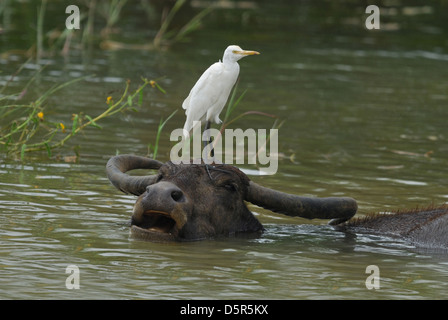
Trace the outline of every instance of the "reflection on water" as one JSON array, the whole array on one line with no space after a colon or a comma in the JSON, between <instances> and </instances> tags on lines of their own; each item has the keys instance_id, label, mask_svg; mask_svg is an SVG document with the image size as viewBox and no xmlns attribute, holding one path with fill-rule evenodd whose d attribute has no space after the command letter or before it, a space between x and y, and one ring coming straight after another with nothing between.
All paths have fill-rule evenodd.
<instances>
[{"instance_id":1,"label":"reflection on water","mask_svg":"<svg viewBox=\"0 0 448 320\"><path fill-rule=\"evenodd\" d=\"M293 10L297 16L274 22L280 27L240 30L223 32L218 19L194 36L191 43L179 44L166 52L118 51L95 51L89 56L73 53L67 62L58 56L43 58L40 65L29 61L19 75L10 77L25 60L21 55L11 54L1 58L0 86L8 83L8 93L20 91L43 63L47 66L22 98L31 100L46 91L52 84L87 75L86 80L61 91L48 101L48 118L70 124L71 113L83 111L92 115L104 111L106 96L120 93L127 78L137 85L140 77L157 78L168 94L146 91L142 110L104 121L102 130L91 128L72 142L60 155L73 155L72 146L80 145L80 163L67 163L35 154L22 164L0 155L0 298L118 298L327 299L394 299L447 298L448 256L443 253L418 251L407 243L386 237L348 234L335 231L325 222L285 217L251 206L267 230L257 239L223 239L189 243L155 244L129 239L128 223L135 197L118 193L109 183L105 175L105 162L118 152L146 155L148 143L153 143L159 121L177 109L196 80L206 67L220 58L227 44L234 43L262 52L257 58L241 62L240 91L249 88L238 111L258 110L275 114L286 121L279 133L279 151L283 153L276 176L250 176L258 183L287 192L310 196L351 196L358 200L361 213L447 203L448 152L446 119L448 69L446 47L438 39L444 33L443 25L433 25L421 16L416 24L434 32L434 37L426 35L427 42L417 41L423 37L417 33L385 33L368 34L347 29L327 28L333 23L323 15L313 15L319 8L303 4ZM180 111L166 124L158 159L167 161L170 149L169 132L184 125L184 114ZM366 290L366 270L368 265L377 265L381 273L381 290ZM66 267L72 264L80 267L80 290L65 289ZM271 119L254 116L235 123L235 127L271 128ZM285 28L296 18L301 20L292 28ZM341 6L340 15L350 16ZM439 23L437 11L433 11L435 22ZM247 165L249 175L255 169ZM313 35L305 38L306 29Z\"/></svg>"}]
</instances>

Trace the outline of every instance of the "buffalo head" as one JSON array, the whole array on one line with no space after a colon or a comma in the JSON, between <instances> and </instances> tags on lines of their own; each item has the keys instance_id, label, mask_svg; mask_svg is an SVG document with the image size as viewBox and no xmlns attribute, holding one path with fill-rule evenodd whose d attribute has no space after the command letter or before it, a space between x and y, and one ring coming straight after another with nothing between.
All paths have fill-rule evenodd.
<instances>
[{"instance_id":1,"label":"buffalo head","mask_svg":"<svg viewBox=\"0 0 448 320\"><path fill-rule=\"evenodd\" d=\"M307 198L276 191L256 184L237 168L229 165L221 164L182 164L176 165L170 162L164 163L148 158L131 155L121 155L110 158L107 165L108 178L114 186L123 192L138 195L131 221L131 233L136 237L156 241L185 240L194 240L238 234L259 233L263 231L263 227L247 207L245 201L270 210L288 215L307 218L332 219L336 224L349 219L357 212L357 202L351 198ZM125 173L135 169L157 169L157 174L145 176L131 176Z\"/></svg>"}]
</instances>

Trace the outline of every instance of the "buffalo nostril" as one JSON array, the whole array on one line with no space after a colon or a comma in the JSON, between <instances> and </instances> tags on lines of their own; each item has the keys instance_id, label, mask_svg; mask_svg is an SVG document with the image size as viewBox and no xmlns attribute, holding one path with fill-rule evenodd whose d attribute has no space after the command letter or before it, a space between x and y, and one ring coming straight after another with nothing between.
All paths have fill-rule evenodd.
<instances>
[{"instance_id":1,"label":"buffalo nostril","mask_svg":"<svg viewBox=\"0 0 448 320\"><path fill-rule=\"evenodd\" d=\"M171 192L171 198L175 201L177 202L181 200L183 196L183 193L182 192L178 190L175 190Z\"/></svg>"}]
</instances>

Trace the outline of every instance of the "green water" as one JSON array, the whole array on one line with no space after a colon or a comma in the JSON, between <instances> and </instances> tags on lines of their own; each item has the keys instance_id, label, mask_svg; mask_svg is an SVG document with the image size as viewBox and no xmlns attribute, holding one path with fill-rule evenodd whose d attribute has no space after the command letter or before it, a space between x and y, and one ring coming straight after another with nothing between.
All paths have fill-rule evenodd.
<instances>
[{"instance_id":1,"label":"green water","mask_svg":"<svg viewBox=\"0 0 448 320\"><path fill-rule=\"evenodd\" d=\"M279 132L279 151L282 155L276 175L250 177L258 183L286 192L310 196L351 196L359 202L359 214L446 203L448 198L448 128L446 123L448 95L448 26L440 16L448 8L441 2L408 5L391 4L387 7L409 14L382 15L383 30L365 30L363 8L346 1L338 6L322 1L279 5L257 2L254 9L218 9L204 20L203 28L192 34L187 43L178 43L164 51L125 50L105 51L93 46L91 50L73 49L67 59L57 55L43 57L40 62L30 61L8 86L7 93L20 91L41 65L47 65L23 99L30 101L44 93L50 86L86 75L91 77L55 94L47 103L49 120L70 124L72 113L84 112L94 116L105 110L107 96L120 94L127 78L137 87L141 76L159 81L166 94L151 90L145 92L143 108L137 113L128 113L102 121L102 130L89 128L49 159L45 153L29 155L23 163L0 154L0 299L202 299L447 299L448 257L447 253L419 251L405 242L377 236L349 235L334 231L326 222L291 218L250 206L267 230L259 239L231 239L169 244L147 243L130 239L128 225L135 197L119 193L109 183L105 174L105 162L118 152L146 155L148 143L154 143L158 122L178 109L177 113L168 123L162 134L158 160L169 161L169 132L184 125L185 117L179 107L201 73L211 64L219 59L228 43L259 51L261 55L242 59L238 92L249 89L236 112L256 110L274 114L285 121ZM0 37L1 52L9 52L0 59L0 85L5 86L11 75L28 59L21 53L10 50L30 48L32 32L13 19ZM155 31L142 28L137 9L128 9L123 16L122 32L114 36L117 40L140 41ZM233 123L234 128L271 128L272 119L254 115ZM67 290L65 269L70 265L78 265L80 272L80 289ZM380 289L367 290L365 268L374 264L380 269ZM63 162L63 156L73 156L75 145L79 145L79 163ZM58 1L47 6L55 12L64 6ZM16 12L11 17L27 18Z\"/></svg>"}]
</instances>

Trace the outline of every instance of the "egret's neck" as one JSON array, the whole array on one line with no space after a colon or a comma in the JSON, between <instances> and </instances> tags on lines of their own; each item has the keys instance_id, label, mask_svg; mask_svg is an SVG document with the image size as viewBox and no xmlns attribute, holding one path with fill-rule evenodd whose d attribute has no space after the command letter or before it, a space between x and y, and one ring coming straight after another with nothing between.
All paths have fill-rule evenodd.
<instances>
[{"instance_id":1,"label":"egret's neck","mask_svg":"<svg viewBox=\"0 0 448 320\"><path fill-rule=\"evenodd\" d=\"M224 55L223 60L223 64L227 67L231 67L235 65L238 65L237 61L231 57L227 55Z\"/></svg>"}]
</instances>

